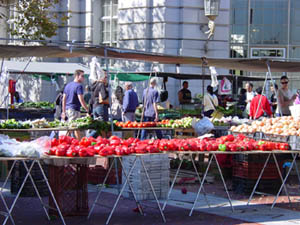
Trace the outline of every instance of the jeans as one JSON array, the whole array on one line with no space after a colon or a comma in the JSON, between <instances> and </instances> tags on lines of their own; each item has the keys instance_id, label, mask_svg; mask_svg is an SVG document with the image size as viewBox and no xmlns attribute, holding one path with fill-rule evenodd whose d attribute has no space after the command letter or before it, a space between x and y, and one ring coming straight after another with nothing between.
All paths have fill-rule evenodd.
<instances>
[{"instance_id":1,"label":"jeans","mask_svg":"<svg viewBox=\"0 0 300 225\"><path fill-rule=\"evenodd\" d=\"M98 106L93 108L93 113L94 119L97 119L103 121L108 121L108 105L98 105ZM90 130L90 131L87 135L87 137L91 137L91 136L95 138L98 136L98 131L94 130Z\"/></svg>"},{"instance_id":2,"label":"jeans","mask_svg":"<svg viewBox=\"0 0 300 225\"><path fill-rule=\"evenodd\" d=\"M141 133L141 140L145 140L147 136L147 130L142 130ZM153 117L147 117L145 116L143 121L146 122L152 122L156 119ZM162 138L162 135L161 130L155 130L157 138L160 139Z\"/></svg>"},{"instance_id":3,"label":"jeans","mask_svg":"<svg viewBox=\"0 0 300 225\"><path fill-rule=\"evenodd\" d=\"M108 105L101 104L103 105L98 105L95 107L94 107L93 111L94 119L98 119L102 121L108 121Z\"/></svg>"},{"instance_id":4,"label":"jeans","mask_svg":"<svg viewBox=\"0 0 300 225\"><path fill-rule=\"evenodd\" d=\"M135 113L133 112L127 112L123 114L122 118L123 122L132 121L132 122L135 121Z\"/></svg>"}]
</instances>

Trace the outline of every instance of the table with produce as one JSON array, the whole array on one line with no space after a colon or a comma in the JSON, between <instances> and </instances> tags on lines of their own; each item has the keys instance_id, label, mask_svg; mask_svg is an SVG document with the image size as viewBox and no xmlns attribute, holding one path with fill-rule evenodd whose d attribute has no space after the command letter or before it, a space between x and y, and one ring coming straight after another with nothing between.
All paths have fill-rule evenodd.
<instances>
[{"instance_id":1,"label":"table with produce","mask_svg":"<svg viewBox=\"0 0 300 225\"><path fill-rule=\"evenodd\" d=\"M295 160L295 155L299 153L296 151L291 151L291 146L286 142L270 141L262 139L258 141L243 134L235 135L228 135L217 138L199 138L160 140L140 140L132 137L127 139L122 139L118 137L114 136L107 138L100 137L96 138L90 137L83 137L80 141L69 136L61 136L57 138L42 137L30 142L19 142L6 136L1 136L0 145L1 158L9 157L7 158L19 157L26 159L46 160L77 159L86 159L88 164L94 162L87 159L114 157L125 157L130 156L139 157L143 155L176 153L179 154L205 154L209 153L213 158L220 154L292 154ZM26 121L22 122L13 120L2 121L1 126L2 129L30 129L44 127L44 129L54 127L66 127L85 128L90 127L92 122L93 128L97 129L97 126L91 118L82 118L69 124L62 123L58 121L49 122L45 121ZM149 125L173 127L181 126L187 128L192 118L184 118L180 120L169 120ZM269 128L270 123L272 125L281 122L276 120L272 120L255 121L251 123L257 127L255 131L262 130L265 124L270 130L281 131L275 127ZM299 123L285 117L280 126L282 131L289 127L293 134ZM252 125L243 125L231 127L232 132L236 129L242 131ZM143 128L143 123L135 123L139 129L140 124ZM105 124L108 130L109 124ZM200 192L203 185L201 182ZM115 123L117 127L121 124ZM209 163L207 170L209 169Z\"/></svg>"}]
</instances>

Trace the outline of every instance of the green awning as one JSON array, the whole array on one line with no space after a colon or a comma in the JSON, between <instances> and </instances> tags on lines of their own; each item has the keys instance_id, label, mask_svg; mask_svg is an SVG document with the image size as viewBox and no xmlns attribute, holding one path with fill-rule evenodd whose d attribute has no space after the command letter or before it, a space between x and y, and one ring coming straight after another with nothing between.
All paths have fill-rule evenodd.
<instances>
[{"instance_id":1,"label":"green awning","mask_svg":"<svg viewBox=\"0 0 300 225\"><path fill-rule=\"evenodd\" d=\"M129 73L119 72L121 73L110 73L111 75L111 79L113 80L115 79L115 75L117 75L118 80L121 81L130 81L135 82L140 81L144 81L149 79L149 76L137 74Z\"/></svg>"}]
</instances>

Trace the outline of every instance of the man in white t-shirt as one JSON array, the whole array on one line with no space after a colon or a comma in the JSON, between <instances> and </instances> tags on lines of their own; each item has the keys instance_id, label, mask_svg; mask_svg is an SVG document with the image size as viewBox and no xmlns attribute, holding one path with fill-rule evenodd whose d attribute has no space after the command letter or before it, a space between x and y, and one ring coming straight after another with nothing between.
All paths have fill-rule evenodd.
<instances>
[{"instance_id":1,"label":"man in white t-shirt","mask_svg":"<svg viewBox=\"0 0 300 225\"><path fill-rule=\"evenodd\" d=\"M255 92L253 90L253 84L251 83L246 83L245 88L247 90L246 95L246 103L247 103L245 111L246 111L247 116L249 116L250 112L250 104L252 100L255 96Z\"/></svg>"}]
</instances>

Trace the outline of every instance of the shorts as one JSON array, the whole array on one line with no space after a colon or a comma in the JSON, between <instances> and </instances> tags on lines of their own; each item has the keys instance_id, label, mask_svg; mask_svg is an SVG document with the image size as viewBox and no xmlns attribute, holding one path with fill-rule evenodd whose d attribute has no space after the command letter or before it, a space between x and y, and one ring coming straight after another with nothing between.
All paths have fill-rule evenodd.
<instances>
[{"instance_id":1,"label":"shorts","mask_svg":"<svg viewBox=\"0 0 300 225\"><path fill-rule=\"evenodd\" d=\"M68 119L68 121L72 121L78 118L80 118L81 114L80 116L80 112L73 109L67 109L66 111L66 115Z\"/></svg>"}]
</instances>

